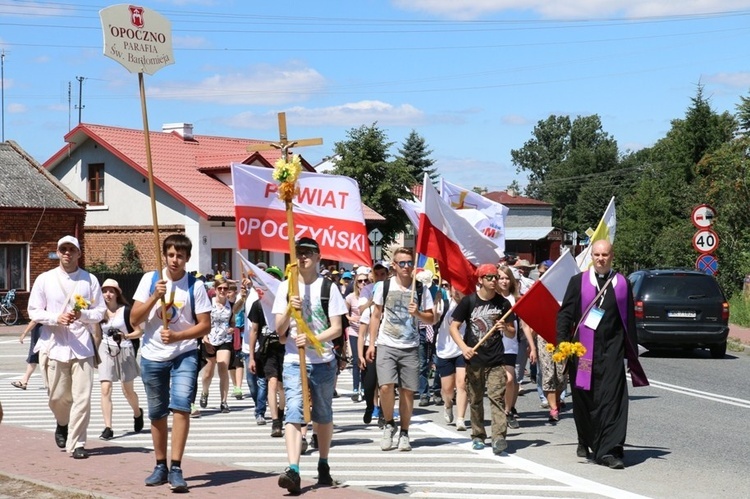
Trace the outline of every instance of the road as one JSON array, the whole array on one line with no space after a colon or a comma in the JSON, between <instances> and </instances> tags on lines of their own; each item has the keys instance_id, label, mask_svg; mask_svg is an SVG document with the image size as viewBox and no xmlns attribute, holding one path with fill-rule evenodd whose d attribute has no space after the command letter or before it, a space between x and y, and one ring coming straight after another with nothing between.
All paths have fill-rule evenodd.
<instances>
[{"instance_id":1,"label":"road","mask_svg":"<svg viewBox=\"0 0 750 499\"><path fill-rule=\"evenodd\" d=\"M381 432L374 426L365 426L361 420L363 405L343 396L333 401L336 427L330 459L333 476L349 487L370 489L386 495L406 495L417 498L450 498L551 497L580 498L609 497L697 497L736 496L750 489L750 478L746 469L750 446L746 424L750 411L746 374L750 365L750 356L743 353L716 362L703 351L687 355L643 355L642 361L653 386L631 390L630 421L624 471L614 471L575 457L575 430L570 410L564 412L561 421L552 427L527 383L517 406L522 415L520 430L509 430L509 454L494 457L489 448L479 451L470 450L469 435L445 424L437 407L417 408L411 432L413 452L381 451L378 444ZM202 418L194 420L185 455L194 458L262 472L278 472L287 465L282 439L270 438L270 426L256 426L250 400L230 401L231 414L218 413L218 400L214 391ZM3 425L19 425L52 433L54 425L38 373L33 378L27 391L12 388L9 382L21 376L26 350L12 337L0 337L0 397L6 412ZM117 445L150 448L150 435L145 431L137 435L128 432L133 418L120 391L114 390L115 421L114 427ZM96 389L89 439L95 439L103 428ZM312 478L315 474L316 454L308 451L301 464L303 477ZM339 379L339 393L346 394L351 384L350 372L344 372ZM141 383L135 384L145 403Z\"/></svg>"}]
</instances>

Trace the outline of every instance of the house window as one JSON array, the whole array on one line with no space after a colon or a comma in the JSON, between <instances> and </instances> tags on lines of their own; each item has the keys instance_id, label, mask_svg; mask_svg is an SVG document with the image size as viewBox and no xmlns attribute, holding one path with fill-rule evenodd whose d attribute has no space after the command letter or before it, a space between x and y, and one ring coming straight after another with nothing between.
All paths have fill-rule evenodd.
<instances>
[{"instance_id":1,"label":"house window","mask_svg":"<svg viewBox=\"0 0 750 499\"><path fill-rule=\"evenodd\" d=\"M89 164L88 179L88 202L92 205L104 205L104 164L100 163L98 164Z\"/></svg>"},{"instance_id":2,"label":"house window","mask_svg":"<svg viewBox=\"0 0 750 499\"><path fill-rule=\"evenodd\" d=\"M269 262L270 254L268 251L256 250L248 250L248 255L247 260L256 265L259 262L263 262L269 265L271 264Z\"/></svg>"},{"instance_id":3,"label":"house window","mask_svg":"<svg viewBox=\"0 0 750 499\"><path fill-rule=\"evenodd\" d=\"M234 277L232 266L232 259L233 249L212 248L212 271L214 275L222 274L230 278Z\"/></svg>"},{"instance_id":4,"label":"house window","mask_svg":"<svg viewBox=\"0 0 750 499\"><path fill-rule=\"evenodd\" d=\"M5 291L10 289L25 290L26 286L25 280L27 263L27 246L18 244L15 245L3 244L0 247L0 290Z\"/></svg>"}]
</instances>

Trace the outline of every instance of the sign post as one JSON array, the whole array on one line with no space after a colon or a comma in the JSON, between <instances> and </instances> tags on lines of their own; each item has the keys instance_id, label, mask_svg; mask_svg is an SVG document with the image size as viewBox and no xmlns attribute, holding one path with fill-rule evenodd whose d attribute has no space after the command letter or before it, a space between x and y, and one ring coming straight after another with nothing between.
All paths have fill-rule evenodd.
<instances>
[{"instance_id":1,"label":"sign post","mask_svg":"<svg viewBox=\"0 0 750 499\"><path fill-rule=\"evenodd\" d=\"M719 238L717 233L711 229L716 217L716 210L708 204L701 204L694 207L691 214L691 221L698 230L694 235L692 242L693 246L700 254L695 265L697 270L712 275L717 275L719 265L718 260L712 253L718 248L719 242Z\"/></svg>"},{"instance_id":2,"label":"sign post","mask_svg":"<svg viewBox=\"0 0 750 499\"><path fill-rule=\"evenodd\" d=\"M174 63L172 44L171 23L157 12L144 7L126 4L117 4L101 10L100 17L103 33L104 55L123 65L129 72L138 74L148 174L155 245L155 253L157 260L157 273L161 276L162 269L161 248L160 244L149 130L148 125L146 101L143 73L152 74L164 67ZM161 297L163 328L168 328L165 297Z\"/></svg>"}]
</instances>

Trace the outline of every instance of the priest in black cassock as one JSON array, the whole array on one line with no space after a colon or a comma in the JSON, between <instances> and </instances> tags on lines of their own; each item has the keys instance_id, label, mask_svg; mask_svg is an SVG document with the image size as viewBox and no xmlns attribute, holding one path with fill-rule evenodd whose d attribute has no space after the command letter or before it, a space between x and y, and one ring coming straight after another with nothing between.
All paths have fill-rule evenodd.
<instances>
[{"instance_id":1,"label":"priest in black cassock","mask_svg":"<svg viewBox=\"0 0 750 499\"><path fill-rule=\"evenodd\" d=\"M592 457L597 463L616 469L624 469L623 451L627 430L628 408L628 392L623 359L627 358L633 386L647 386L648 382L638 359L637 339L635 325L633 297L630 283L622 274L612 271L613 249L607 239L593 242L591 268L570 279L557 319L557 341L580 342L587 348L586 355L572 358L569 369L572 388L574 418L578 435L577 456Z\"/></svg>"}]
</instances>

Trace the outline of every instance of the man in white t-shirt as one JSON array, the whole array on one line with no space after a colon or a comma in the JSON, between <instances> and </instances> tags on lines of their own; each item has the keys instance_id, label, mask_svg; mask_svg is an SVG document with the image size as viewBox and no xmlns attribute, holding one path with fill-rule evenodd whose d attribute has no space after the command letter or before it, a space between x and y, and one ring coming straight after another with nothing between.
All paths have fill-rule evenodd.
<instances>
[{"instance_id":1,"label":"man in white t-shirt","mask_svg":"<svg viewBox=\"0 0 750 499\"><path fill-rule=\"evenodd\" d=\"M318 274L320 251L318 243L312 238L301 238L296 243L297 262L299 274L295 294L288 296L291 283L287 280L281 283L277 292L272 310L276 317L276 332L289 331L286 335L279 333L280 339L286 350L282 372L286 404L286 418L285 436L289 465L279 477L278 484L292 493L300 493L299 463L302 440L301 426L308 424L304 419L301 381L300 376L300 350L304 348L312 408L313 429L318 441L318 485L334 486L328 462L328 455L333 433L332 402L337 371L337 362L333 350L333 340L342 335L342 315L346 315L347 307L337 285L330 285L328 296L323 296L324 278ZM323 346L322 353L316 351L291 315L292 309L298 313ZM327 313L324 303L327 299Z\"/></svg>"},{"instance_id":2,"label":"man in white t-shirt","mask_svg":"<svg viewBox=\"0 0 750 499\"><path fill-rule=\"evenodd\" d=\"M418 320L432 325L434 317L432 296L427 289L419 291L420 284L413 281L414 259L412 250L401 246L394 251L392 266L397 274L374 289L372 317L370 323L370 344L367 351L367 360L371 362L375 359L379 388L381 407L386 424L381 442L381 450L389 450L393 445L393 438L397 432L393 415L395 402L395 387L398 382L400 392L399 405L401 430L398 442L399 451L411 451L408 432L413 408L413 393L419 389L419 347ZM377 356L374 354L377 345Z\"/></svg>"},{"instance_id":3,"label":"man in white t-shirt","mask_svg":"<svg viewBox=\"0 0 750 499\"><path fill-rule=\"evenodd\" d=\"M148 401L148 409L156 461L154 472L145 481L146 486L156 486L169 482L171 489L176 492L188 492L188 487L183 477L181 461L189 431L191 406L196 396L199 359L198 341L210 331L210 314L212 306L203 284L185 271L185 266L191 257L192 244L189 238L181 234L172 234L163 241L162 249L166 264L160 275L155 272L148 272L143 276L135 293L131 316L131 324L145 323L141 352L141 374ZM167 441L169 436L168 417L170 410L173 414L171 438L171 467L167 469ZM165 319L168 325L164 328Z\"/></svg>"},{"instance_id":4,"label":"man in white t-shirt","mask_svg":"<svg viewBox=\"0 0 750 499\"><path fill-rule=\"evenodd\" d=\"M57 421L55 438L57 446L65 449L76 459L85 459L89 455L84 448L90 416L95 352L101 337L97 336L96 345L90 329L103 319L106 308L97 278L77 265L81 252L78 239L68 235L60 239L57 246L58 266L38 276L34 283L29 297L28 308L30 320L42 325L39 339L33 351L40 353L40 370L48 388L49 406Z\"/></svg>"}]
</instances>

